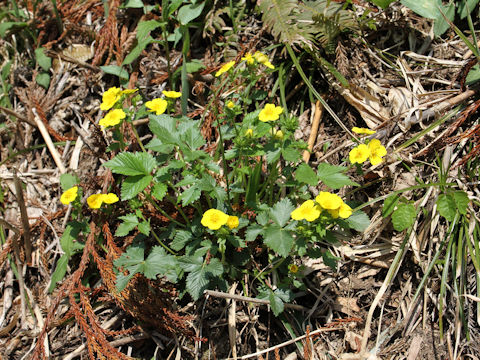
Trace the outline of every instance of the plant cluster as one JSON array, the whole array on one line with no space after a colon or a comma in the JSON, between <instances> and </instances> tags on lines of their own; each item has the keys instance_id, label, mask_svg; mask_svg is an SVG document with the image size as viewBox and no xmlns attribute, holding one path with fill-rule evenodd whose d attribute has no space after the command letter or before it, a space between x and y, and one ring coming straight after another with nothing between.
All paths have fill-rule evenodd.
<instances>
[{"instance_id":1,"label":"plant cluster","mask_svg":"<svg viewBox=\"0 0 480 360\"><path fill-rule=\"evenodd\" d=\"M103 165L117 175L123 212L115 236L121 238L134 232L134 242L115 263L117 270L117 290L121 291L135 274L140 273L151 280L161 276L176 284L181 293L188 293L197 300L208 287L227 290L232 282L247 279L257 288L259 297L268 298L276 315L283 311L283 302L293 300L295 289L304 288L299 262L301 256L322 257L329 266L336 267L336 259L328 249L328 244L335 241L336 228L363 230L370 222L365 213L353 210L355 204L345 201L333 192L321 191L314 201L309 199L308 185L318 186L320 182L333 190L346 186L358 186L345 173L349 168L322 163L315 170L301 160L301 151L307 147L303 142L295 141L293 135L298 125L296 118L286 114L285 109L263 95L256 94L257 104L252 103L252 91L265 70L274 71L275 67L264 53L246 54L240 62L229 61L216 72L220 88L228 82L242 88L224 100L225 106L217 118L217 129L220 142L213 152L206 151L206 143L200 132L200 121L173 115L176 99L181 94L173 91L164 91L165 97L146 101L135 90L112 87L103 94L101 109L106 112L99 124L114 137L108 149L119 153ZM72 231L77 237L88 228L81 220L81 190L75 177L68 175L64 177L62 204L73 204L75 221L68 226L65 237L71 238ZM120 199L112 193L91 195L87 200L88 206L109 215L111 207L101 208L102 204L112 204ZM149 120L149 128L154 136L147 144L143 145L132 123L135 119L147 116ZM142 151L136 152L125 150L136 144L127 144L123 129L130 126ZM160 214L166 221L160 223L150 216L152 211ZM62 278L65 269L57 267L55 282ZM81 249L81 242L75 242L75 249ZM69 251L66 259L75 252Z\"/></svg>"}]
</instances>

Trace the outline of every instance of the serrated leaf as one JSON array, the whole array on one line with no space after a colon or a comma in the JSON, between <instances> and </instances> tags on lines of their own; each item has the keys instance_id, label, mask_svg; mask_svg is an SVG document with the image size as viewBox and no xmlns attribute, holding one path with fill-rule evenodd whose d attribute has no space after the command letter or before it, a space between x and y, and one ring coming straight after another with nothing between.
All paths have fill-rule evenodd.
<instances>
[{"instance_id":1,"label":"serrated leaf","mask_svg":"<svg viewBox=\"0 0 480 360\"><path fill-rule=\"evenodd\" d=\"M332 270L336 271L337 267L337 262L341 259L337 257L332 254L329 250L325 250L322 254L323 261L325 265L329 266Z\"/></svg>"},{"instance_id":2,"label":"serrated leaf","mask_svg":"<svg viewBox=\"0 0 480 360\"><path fill-rule=\"evenodd\" d=\"M182 206L185 206L190 204L199 199L201 195L201 191L196 186L192 186L186 190L182 192L178 198L178 199L182 201Z\"/></svg>"},{"instance_id":3,"label":"serrated leaf","mask_svg":"<svg viewBox=\"0 0 480 360\"><path fill-rule=\"evenodd\" d=\"M162 141L156 137L149 142L149 143L145 145L145 148L156 152L162 154L171 154L174 148L175 147L171 144L166 144L162 143Z\"/></svg>"},{"instance_id":4,"label":"serrated leaf","mask_svg":"<svg viewBox=\"0 0 480 360\"><path fill-rule=\"evenodd\" d=\"M149 127L153 134L157 136L164 144L178 144L180 139L176 128L176 124L177 120L171 116L164 114L159 115L150 115Z\"/></svg>"},{"instance_id":5,"label":"serrated leaf","mask_svg":"<svg viewBox=\"0 0 480 360\"><path fill-rule=\"evenodd\" d=\"M264 233L264 243L271 249L283 257L287 257L291 250L294 243L294 239L290 232L286 230L284 230L277 226L274 225L267 228Z\"/></svg>"},{"instance_id":6,"label":"serrated leaf","mask_svg":"<svg viewBox=\"0 0 480 360\"><path fill-rule=\"evenodd\" d=\"M342 166L337 166L331 165L327 163L320 163L317 168L317 174L320 180L327 186L333 189L338 189L344 186L359 186L359 184L351 180L348 176L343 173L347 169Z\"/></svg>"},{"instance_id":7,"label":"serrated leaf","mask_svg":"<svg viewBox=\"0 0 480 360\"><path fill-rule=\"evenodd\" d=\"M282 155L285 160L289 162L296 162L300 160L301 158L301 153L296 149L290 147L286 147L288 148L282 149Z\"/></svg>"},{"instance_id":8,"label":"serrated leaf","mask_svg":"<svg viewBox=\"0 0 480 360\"><path fill-rule=\"evenodd\" d=\"M195 127L190 127L182 136L182 138L190 149L194 150L205 144L205 141L199 130L197 126L193 126Z\"/></svg>"},{"instance_id":9,"label":"serrated leaf","mask_svg":"<svg viewBox=\"0 0 480 360\"><path fill-rule=\"evenodd\" d=\"M365 212L361 211L355 211L350 217L345 220L348 223L350 228L360 232L363 232L370 224L370 220L368 216Z\"/></svg>"},{"instance_id":10,"label":"serrated leaf","mask_svg":"<svg viewBox=\"0 0 480 360\"><path fill-rule=\"evenodd\" d=\"M270 211L270 215L273 221L282 228L287 223L290 218L291 212L296 209L288 198L284 198L275 204Z\"/></svg>"},{"instance_id":11,"label":"serrated leaf","mask_svg":"<svg viewBox=\"0 0 480 360\"><path fill-rule=\"evenodd\" d=\"M35 49L35 57L38 64L44 71L48 71L51 67L52 61L52 59L46 55L44 51L45 49L41 47L38 47L40 48Z\"/></svg>"},{"instance_id":12,"label":"serrated leaf","mask_svg":"<svg viewBox=\"0 0 480 360\"><path fill-rule=\"evenodd\" d=\"M166 184L162 183L157 183L153 186L151 194L159 201L161 201L164 197L166 195L167 191L168 188Z\"/></svg>"},{"instance_id":13,"label":"serrated leaf","mask_svg":"<svg viewBox=\"0 0 480 360\"><path fill-rule=\"evenodd\" d=\"M153 170L156 164L155 159L151 154L143 152L137 152L133 153L129 152L122 152L114 158L108 162L104 163L104 166L110 168L114 174L115 173L129 176L144 175L149 175Z\"/></svg>"},{"instance_id":14,"label":"serrated leaf","mask_svg":"<svg viewBox=\"0 0 480 360\"><path fill-rule=\"evenodd\" d=\"M139 232L146 236L149 236L151 228L150 226L150 222L148 221L144 221L138 224L138 228Z\"/></svg>"},{"instance_id":15,"label":"serrated leaf","mask_svg":"<svg viewBox=\"0 0 480 360\"><path fill-rule=\"evenodd\" d=\"M211 262L205 266L205 269L210 273L212 277L215 276L220 276L222 275L224 270L223 267L223 266L219 259L215 258L213 258L209 261Z\"/></svg>"},{"instance_id":16,"label":"serrated leaf","mask_svg":"<svg viewBox=\"0 0 480 360\"><path fill-rule=\"evenodd\" d=\"M51 293L54 289L57 283L63 279L66 273L68 264L68 259L69 261L70 256L66 254L63 254L57 262L56 265L55 270L51 277L49 286L48 291Z\"/></svg>"},{"instance_id":17,"label":"serrated leaf","mask_svg":"<svg viewBox=\"0 0 480 360\"><path fill-rule=\"evenodd\" d=\"M187 290L195 301L198 300L203 293L207 289L210 280L207 271L202 267L191 272L187 275L186 282L186 286Z\"/></svg>"},{"instance_id":18,"label":"serrated leaf","mask_svg":"<svg viewBox=\"0 0 480 360\"><path fill-rule=\"evenodd\" d=\"M303 163L298 166L298 167L295 173L295 179L300 182L308 184L314 186L318 184L318 177L316 173L314 171L308 164L304 163Z\"/></svg>"},{"instance_id":19,"label":"serrated leaf","mask_svg":"<svg viewBox=\"0 0 480 360\"><path fill-rule=\"evenodd\" d=\"M132 230L137 226L139 222L137 216L134 214L127 214L129 215L120 216L119 219L124 221L118 226L114 236L119 237L126 236Z\"/></svg>"},{"instance_id":20,"label":"serrated leaf","mask_svg":"<svg viewBox=\"0 0 480 360\"><path fill-rule=\"evenodd\" d=\"M100 66L100 69L104 72L108 74L114 75L119 77L120 79L127 80L129 79L129 75L127 71L121 67L116 65L108 65L104 66Z\"/></svg>"},{"instance_id":21,"label":"serrated leaf","mask_svg":"<svg viewBox=\"0 0 480 360\"><path fill-rule=\"evenodd\" d=\"M176 266L176 262L174 256L167 254L164 248L160 246L155 246L150 253L145 261L144 266L144 276L150 279L155 279L157 275L161 275L165 273L170 269Z\"/></svg>"},{"instance_id":22,"label":"serrated leaf","mask_svg":"<svg viewBox=\"0 0 480 360\"><path fill-rule=\"evenodd\" d=\"M438 196L437 203L437 209L441 216L445 217L448 221L453 221L455 217L456 213L457 207L454 196L450 194L442 194Z\"/></svg>"},{"instance_id":23,"label":"serrated leaf","mask_svg":"<svg viewBox=\"0 0 480 360\"><path fill-rule=\"evenodd\" d=\"M184 248L187 243L191 242L193 238L193 234L189 231L183 230L176 230L174 238L170 245L171 248L176 251L179 251Z\"/></svg>"},{"instance_id":24,"label":"serrated leaf","mask_svg":"<svg viewBox=\"0 0 480 360\"><path fill-rule=\"evenodd\" d=\"M270 306L275 316L277 316L281 314L284 310L284 304L283 300L272 291L271 290L269 296Z\"/></svg>"},{"instance_id":25,"label":"serrated leaf","mask_svg":"<svg viewBox=\"0 0 480 360\"><path fill-rule=\"evenodd\" d=\"M392 217L392 222L394 229L398 231L402 231L413 225L416 218L416 211L415 206L411 204L402 203L397 206L397 209L393 212Z\"/></svg>"},{"instance_id":26,"label":"serrated leaf","mask_svg":"<svg viewBox=\"0 0 480 360\"><path fill-rule=\"evenodd\" d=\"M134 197L142 191L152 182L153 176L149 175L146 176L142 175L136 176L130 176L126 178L122 184L121 189L121 196L122 200L128 200Z\"/></svg>"},{"instance_id":27,"label":"serrated leaf","mask_svg":"<svg viewBox=\"0 0 480 360\"><path fill-rule=\"evenodd\" d=\"M463 191L457 191L453 193L453 195L456 206L457 209L460 214L465 215L467 212L468 205L470 200L469 199L467 194Z\"/></svg>"},{"instance_id":28,"label":"serrated leaf","mask_svg":"<svg viewBox=\"0 0 480 360\"><path fill-rule=\"evenodd\" d=\"M129 270L135 267L140 263L144 262L144 248L141 246L130 246L120 257L114 260L114 265L117 267L124 267Z\"/></svg>"},{"instance_id":29,"label":"serrated leaf","mask_svg":"<svg viewBox=\"0 0 480 360\"><path fill-rule=\"evenodd\" d=\"M247 241L247 242L256 240L256 239L263 231L263 227L256 224L253 224L247 228L245 236L245 241Z\"/></svg>"}]
</instances>

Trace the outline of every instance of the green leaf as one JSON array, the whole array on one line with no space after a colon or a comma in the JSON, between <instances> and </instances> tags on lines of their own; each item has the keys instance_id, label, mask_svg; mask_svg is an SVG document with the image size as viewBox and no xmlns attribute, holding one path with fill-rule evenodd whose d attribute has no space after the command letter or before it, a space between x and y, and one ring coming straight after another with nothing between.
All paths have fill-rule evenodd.
<instances>
[{"instance_id":1,"label":"green leaf","mask_svg":"<svg viewBox=\"0 0 480 360\"><path fill-rule=\"evenodd\" d=\"M195 127L190 127L181 137L190 149L194 150L205 144L205 141L198 128L196 124Z\"/></svg>"},{"instance_id":2,"label":"green leaf","mask_svg":"<svg viewBox=\"0 0 480 360\"><path fill-rule=\"evenodd\" d=\"M195 301L198 300L203 293L208 287L210 281L208 273L205 268L201 267L196 269L188 274L186 280L186 286L187 290Z\"/></svg>"},{"instance_id":3,"label":"green leaf","mask_svg":"<svg viewBox=\"0 0 480 360\"><path fill-rule=\"evenodd\" d=\"M193 20L195 19L201 14L205 4L206 3L202 1L202 2L195 4L190 4L182 6L179 10L177 14L177 18L179 22L183 25L187 25L188 24Z\"/></svg>"},{"instance_id":4,"label":"green leaf","mask_svg":"<svg viewBox=\"0 0 480 360\"><path fill-rule=\"evenodd\" d=\"M370 2L374 4L383 9L386 9L391 3L395 1L396 0L370 0Z\"/></svg>"},{"instance_id":5,"label":"green leaf","mask_svg":"<svg viewBox=\"0 0 480 360\"><path fill-rule=\"evenodd\" d=\"M444 18L446 17L452 23L455 17L455 4L451 3L452 4L446 5L441 7L441 10L445 16L441 15L435 19L434 24L434 34L435 36L439 36L445 32L450 27L450 23Z\"/></svg>"},{"instance_id":6,"label":"green leaf","mask_svg":"<svg viewBox=\"0 0 480 360\"><path fill-rule=\"evenodd\" d=\"M296 209L288 198L284 198L275 204L270 211L270 215L273 221L282 228L287 223L290 218L291 212Z\"/></svg>"},{"instance_id":7,"label":"green leaf","mask_svg":"<svg viewBox=\"0 0 480 360\"><path fill-rule=\"evenodd\" d=\"M62 249L69 258L75 253L83 249L85 245L75 240L79 239L78 238L80 233L85 230L85 224L75 221L73 221L68 223L60 239L60 244Z\"/></svg>"},{"instance_id":8,"label":"green leaf","mask_svg":"<svg viewBox=\"0 0 480 360\"><path fill-rule=\"evenodd\" d=\"M149 175L153 170L156 164L155 159L151 154L143 152L137 152L133 153L129 152L122 152L113 159L105 163L104 162L104 166L110 168L114 174L115 173L129 176L142 175Z\"/></svg>"},{"instance_id":9,"label":"green leaf","mask_svg":"<svg viewBox=\"0 0 480 360\"><path fill-rule=\"evenodd\" d=\"M245 234L245 241L249 242L252 241L256 240L256 239L263 231L263 227L259 225L255 224L253 224L248 227Z\"/></svg>"},{"instance_id":10,"label":"green leaf","mask_svg":"<svg viewBox=\"0 0 480 360\"><path fill-rule=\"evenodd\" d=\"M179 142L179 135L176 128L176 124L177 120L166 114L159 115L150 115L149 127L153 134L157 136L164 144L172 144L177 145Z\"/></svg>"},{"instance_id":11,"label":"green leaf","mask_svg":"<svg viewBox=\"0 0 480 360\"><path fill-rule=\"evenodd\" d=\"M298 168L295 173L295 177L297 181L308 184L314 186L318 184L318 178L317 173L316 175L314 171L307 163L303 163L298 166Z\"/></svg>"},{"instance_id":12,"label":"green leaf","mask_svg":"<svg viewBox=\"0 0 480 360\"><path fill-rule=\"evenodd\" d=\"M115 237L120 237L128 235L128 233L136 227L139 223L137 216L134 214L127 214L129 215L120 216L119 219L124 221L118 226L118 227L115 233Z\"/></svg>"},{"instance_id":13,"label":"green leaf","mask_svg":"<svg viewBox=\"0 0 480 360\"><path fill-rule=\"evenodd\" d=\"M160 201L163 199L167 192L167 185L163 183L157 183L153 186L151 194L159 201Z\"/></svg>"},{"instance_id":14,"label":"green leaf","mask_svg":"<svg viewBox=\"0 0 480 360\"><path fill-rule=\"evenodd\" d=\"M300 160L301 158L301 153L296 149L291 147L287 147L287 148L282 149L282 155L285 160L289 162L296 162Z\"/></svg>"},{"instance_id":15,"label":"green leaf","mask_svg":"<svg viewBox=\"0 0 480 360\"><path fill-rule=\"evenodd\" d=\"M269 297L270 305L271 308L275 316L277 316L281 314L283 312L284 308L284 303L280 297L276 295L273 291L270 291Z\"/></svg>"},{"instance_id":16,"label":"green leaf","mask_svg":"<svg viewBox=\"0 0 480 360\"><path fill-rule=\"evenodd\" d=\"M457 13L459 14L461 19L464 19L470 13L474 10L479 1L479 0L464 0L459 2L458 7Z\"/></svg>"},{"instance_id":17,"label":"green leaf","mask_svg":"<svg viewBox=\"0 0 480 360\"><path fill-rule=\"evenodd\" d=\"M350 178L343 173L347 169L342 166L337 166L331 165L327 163L320 163L317 168L317 172L318 176L323 183L327 186L333 189L338 189L344 186L359 186L359 184L350 180Z\"/></svg>"},{"instance_id":18,"label":"green leaf","mask_svg":"<svg viewBox=\"0 0 480 360\"><path fill-rule=\"evenodd\" d=\"M127 0L124 6L126 8L143 8L144 6L142 0Z\"/></svg>"},{"instance_id":19,"label":"green leaf","mask_svg":"<svg viewBox=\"0 0 480 360\"><path fill-rule=\"evenodd\" d=\"M148 36L148 37L144 39L139 41L136 46L132 49L128 55L127 55L122 63L122 65L128 65L130 64L137 59L149 44L153 41L152 37Z\"/></svg>"},{"instance_id":20,"label":"green leaf","mask_svg":"<svg viewBox=\"0 0 480 360\"><path fill-rule=\"evenodd\" d=\"M146 21L140 21L138 24L136 37L141 41L147 38L150 34L150 32L154 30L162 25L162 22L155 20L150 20Z\"/></svg>"},{"instance_id":21,"label":"green leaf","mask_svg":"<svg viewBox=\"0 0 480 360\"><path fill-rule=\"evenodd\" d=\"M69 259L70 258L67 254L63 254L58 261L54 272L51 277L50 284L48 290L51 293L54 289L57 283L63 279L66 273Z\"/></svg>"},{"instance_id":22,"label":"green leaf","mask_svg":"<svg viewBox=\"0 0 480 360\"><path fill-rule=\"evenodd\" d=\"M441 15L437 7L442 7L442 0L401 0L402 4L421 16L425 18L432 19L438 19Z\"/></svg>"},{"instance_id":23,"label":"green leaf","mask_svg":"<svg viewBox=\"0 0 480 360\"><path fill-rule=\"evenodd\" d=\"M6 33L6 32L15 27L20 29L28 26L28 23L24 22L2 22L4 23L0 23L0 37L4 38Z\"/></svg>"},{"instance_id":24,"label":"green leaf","mask_svg":"<svg viewBox=\"0 0 480 360\"><path fill-rule=\"evenodd\" d=\"M36 49L35 50L35 55L36 61L41 68L45 71L48 71L51 67L52 63L52 59L45 54L44 49L45 48L40 47Z\"/></svg>"},{"instance_id":25,"label":"green leaf","mask_svg":"<svg viewBox=\"0 0 480 360\"><path fill-rule=\"evenodd\" d=\"M276 225L272 225L267 228L264 233L265 238L264 243L271 249L283 257L287 257L291 250L294 243L294 239L290 232L282 229Z\"/></svg>"},{"instance_id":26,"label":"green leaf","mask_svg":"<svg viewBox=\"0 0 480 360\"><path fill-rule=\"evenodd\" d=\"M192 186L186 190L182 192L178 198L178 199L182 201L182 206L185 206L190 204L199 199L201 195L201 193L200 189L196 186Z\"/></svg>"},{"instance_id":27,"label":"green leaf","mask_svg":"<svg viewBox=\"0 0 480 360\"><path fill-rule=\"evenodd\" d=\"M164 248L160 246L155 246L150 253L145 261L144 266L144 276L150 279L155 279L159 275L163 275L169 270L176 267L176 261L174 256L167 254Z\"/></svg>"},{"instance_id":28,"label":"green leaf","mask_svg":"<svg viewBox=\"0 0 480 360\"><path fill-rule=\"evenodd\" d=\"M477 65L473 66L468 73L466 78L466 82L464 82L468 85L471 85L479 81L480 79L480 67L477 63Z\"/></svg>"},{"instance_id":29,"label":"green leaf","mask_svg":"<svg viewBox=\"0 0 480 360\"><path fill-rule=\"evenodd\" d=\"M413 225L416 217L416 211L415 206L411 204L402 203L397 206L397 209L393 212L392 217L392 221L394 229L398 231L402 231Z\"/></svg>"},{"instance_id":30,"label":"green leaf","mask_svg":"<svg viewBox=\"0 0 480 360\"><path fill-rule=\"evenodd\" d=\"M149 218L148 221L142 221L142 222L138 224L138 228L139 232L146 236L149 236L151 228L150 225Z\"/></svg>"},{"instance_id":31,"label":"green leaf","mask_svg":"<svg viewBox=\"0 0 480 360\"><path fill-rule=\"evenodd\" d=\"M187 244L193 240L193 235L190 231L182 230L176 230L174 238L170 245L171 248L176 251L179 251L184 248L186 244Z\"/></svg>"},{"instance_id":32,"label":"green leaf","mask_svg":"<svg viewBox=\"0 0 480 360\"><path fill-rule=\"evenodd\" d=\"M49 87L50 81L50 76L48 73L42 72L37 75L35 80L36 80L37 83L46 89L50 88Z\"/></svg>"},{"instance_id":33,"label":"green leaf","mask_svg":"<svg viewBox=\"0 0 480 360\"><path fill-rule=\"evenodd\" d=\"M370 220L368 216L365 212L361 211L355 211L350 217L345 220L347 222L351 229L353 229L357 231L362 232L370 225Z\"/></svg>"},{"instance_id":34,"label":"green leaf","mask_svg":"<svg viewBox=\"0 0 480 360\"><path fill-rule=\"evenodd\" d=\"M385 218L392 214L400 198L398 195L391 195L384 200L384 204L382 210L382 216Z\"/></svg>"},{"instance_id":35,"label":"green leaf","mask_svg":"<svg viewBox=\"0 0 480 360\"><path fill-rule=\"evenodd\" d=\"M127 200L131 199L146 188L151 182L154 176L149 175L143 176L145 175L139 175L137 176L131 176L126 178L122 184L121 191L121 196L122 200Z\"/></svg>"},{"instance_id":36,"label":"green leaf","mask_svg":"<svg viewBox=\"0 0 480 360\"><path fill-rule=\"evenodd\" d=\"M322 254L323 261L325 265L329 266L332 270L336 271L337 269L337 262L341 259L337 257L332 254L329 250L325 250Z\"/></svg>"},{"instance_id":37,"label":"green leaf","mask_svg":"<svg viewBox=\"0 0 480 360\"><path fill-rule=\"evenodd\" d=\"M105 66L100 66L100 69L104 72L108 74L114 75L119 77L120 79L127 80L129 79L129 75L127 71L121 67L116 65L109 65Z\"/></svg>"},{"instance_id":38,"label":"green leaf","mask_svg":"<svg viewBox=\"0 0 480 360\"><path fill-rule=\"evenodd\" d=\"M79 184L80 180L78 177L78 176L66 173L60 175L60 182L62 190L65 191Z\"/></svg>"},{"instance_id":39,"label":"green leaf","mask_svg":"<svg viewBox=\"0 0 480 360\"><path fill-rule=\"evenodd\" d=\"M469 199L467 194L463 191L457 191L453 193L453 195L457 209L460 214L465 215L467 212L468 205L470 200Z\"/></svg>"},{"instance_id":40,"label":"green leaf","mask_svg":"<svg viewBox=\"0 0 480 360\"><path fill-rule=\"evenodd\" d=\"M456 204L454 196L450 194L442 194L438 196L437 203L437 209L441 216L445 217L448 221L453 221L455 217L457 209L457 204Z\"/></svg>"}]
</instances>

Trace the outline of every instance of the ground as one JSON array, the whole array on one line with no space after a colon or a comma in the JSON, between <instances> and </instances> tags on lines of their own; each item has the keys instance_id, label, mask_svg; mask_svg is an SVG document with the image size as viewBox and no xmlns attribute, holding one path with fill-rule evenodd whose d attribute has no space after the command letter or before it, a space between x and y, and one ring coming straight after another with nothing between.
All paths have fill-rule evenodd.
<instances>
[{"instance_id":1,"label":"ground","mask_svg":"<svg viewBox=\"0 0 480 360\"><path fill-rule=\"evenodd\" d=\"M294 42L273 20L263 11L266 1L250 2L206 1L197 23L190 24L188 52L181 54L186 39L176 9L165 28L156 26L145 33L157 41L171 35L168 57L162 42L153 41L140 49L142 22L162 20L162 9L155 1L143 1L143 7L128 7L129 1L104 2L70 0L62 2L45 2L1 3L0 41L3 91L0 95L0 176L1 180L0 257L0 359L71 359L75 358L140 359L248 359L454 359L479 357L479 258L478 126L476 83L466 76L478 60L453 28L433 38L432 22L396 2L384 10L367 1L352 1L345 9L371 22L360 26L339 19L339 36L308 38L300 29ZM137 273L122 292L117 291L115 262L134 241L134 236L113 237L122 216L126 214L125 205L115 206L110 214L94 213L86 233L78 240L85 246L72 252L65 274L49 289L65 250L62 240L72 208L61 204L60 173L75 173L85 196L112 188L120 194L118 178L102 165L112 158L113 135L100 127L102 94L113 86L136 88L144 101L159 97L165 88L190 86L186 116L202 121L203 148L214 154L218 146L217 113L226 106L226 96L236 93L238 83L219 88L215 75L222 64L262 50L277 69L258 81L253 95L263 107L265 97L286 100L290 114L299 120L294 139L313 144L308 162L314 169L321 163L345 165L354 143L348 131L355 126L374 130L388 152L380 165L347 172L360 188L343 188L339 194L354 200L371 219L364 232L334 228L336 241L325 245L336 259L335 270L322 258L299 257L296 264L301 268L305 286L278 317L268 305L255 303L255 289L235 283L226 294L207 293L195 301L162 276L151 280ZM397 193L417 210L408 229L398 230L395 215L385 214L385 198ZM161 203L162 213L147 204L142 209L156 229L183 219L172 204ZM468 205L450 218L438 199L450 189L468 194ZM132 122L143 144L152 139L147 115ZM456 18L460 30L474 43L467 21ZM307 77L303 77L287 49L290 45ZM313 91L317 90L333 112L326 111ZM324 190L323 184L307 188L313 196ZM180 72L188 55L190 69L187 75ZM185 207L186 218L194 216L195 208ZM117 76L122 61L128 77ZM132 128L123 128L131 140L135 138ZM138 141L133 140L129 149L139 151ZM178 102L173 112L182 114L182 105ZM312 130L315 117L320 123L318 130ZM473 26L478 28L478 17L473 16ZM105 243L95 242L100 233ZM83 214L93 213L84 207Z\"/></svg>"}]
</instances>

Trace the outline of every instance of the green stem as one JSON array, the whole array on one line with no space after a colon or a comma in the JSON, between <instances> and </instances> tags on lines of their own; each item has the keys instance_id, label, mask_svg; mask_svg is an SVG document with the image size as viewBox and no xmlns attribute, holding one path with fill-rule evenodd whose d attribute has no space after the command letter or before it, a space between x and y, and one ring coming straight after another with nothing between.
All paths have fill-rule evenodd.
<instances>
[{"instance_id":1,"label":"green stem","mask_svg":"<svg viewBox=\"0 0 480 360\"><path fill-rule=\"evenodd\" d=\"M174 219L167 213L161 208L157 205L153 199L150 194L147 194L147 200L153 205L155 209L161 213L162 215L166 217L171 221L177 225L182 227L186 227L186 225L181 223Z\"/></svg>"},{"instance_id":2,"label":"green stem","mask_svg":"<svg viewBox=\"0 0 480 360\"><path fill-rule=\"evenodd\" d=\"M172 250L165 244L162 241L158 236L152 228L151 231L151 232L154 237L161 246L166 250L173 255L176 255L176 253Z\"/></svg>"},{"instance_id":3,"label":"green stem","mask_svg":"<svg viewBox=\"0 0 480 360\"><path fill-rule=\"evenodd\" d=\"M143 144L135 127L135 126L131 123L132 130L141 149L145 154L147 152Z\"/></svg>"}]
</instances>

